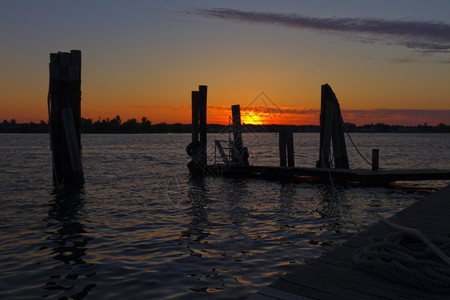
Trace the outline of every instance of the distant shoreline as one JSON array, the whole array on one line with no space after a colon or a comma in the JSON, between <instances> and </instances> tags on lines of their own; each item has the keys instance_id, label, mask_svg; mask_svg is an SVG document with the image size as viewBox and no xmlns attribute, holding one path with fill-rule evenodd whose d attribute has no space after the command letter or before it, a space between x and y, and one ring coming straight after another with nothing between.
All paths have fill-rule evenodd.
<instances>
[{"instance_id":1,"label":"distant shoreline","mask_svg":"<svg viewBox=\"0 0 450 300\"><path fill-rule=\"evenodd\" d=\"M153 124L145 118L139 124L134 118L123 123L119 119L105 120L93 122L89 119L82 119L81 124L81 133L88 133L103 134L101 133L116 134L157 133L191 133L192 128L191 124L183 124L179 123L171 124L163 123ZM350 123L346 123L345 127L348 132L365 133L450 133L450 125L442 124L435 126L420 125L416 126L390 125L381 123L358 126ZM0 125L0 133L49 133L49 128L48 123L43 121L39 123L29 122L31 123L17 123L13 120L9 121L4 120ZM294 132L320 132L320 127L317 125L264 125L242 124L243 132L270 132L277 133L283 127L290 126ZM210 124L206 127L209 133L218 133L231 131L230 125Z\"/></svg>"}]
</instances>

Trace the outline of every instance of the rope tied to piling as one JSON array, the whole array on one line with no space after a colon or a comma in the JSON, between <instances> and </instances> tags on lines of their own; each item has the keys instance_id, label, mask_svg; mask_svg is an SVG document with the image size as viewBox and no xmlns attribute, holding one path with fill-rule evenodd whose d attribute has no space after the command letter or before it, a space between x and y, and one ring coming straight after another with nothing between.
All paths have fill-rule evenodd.
<instances>
[{"instance_id":1,"label":"rope tied to piling","mask_svg":"<svg viewBox=\"0 0 450 300\"><path fill-rule=\"evenodd\" d=\"M369 236L369 245L357 249L354 253L354 261L359 267L368 272L382 276L392 281L437 293L444 294L450 294L450 239L435 239L431 241L416 229L401 226L388 221L382 217L381 221L396 229L402 231L390 232L381 239L376 239Z\"/></svg>"}]
</instances>

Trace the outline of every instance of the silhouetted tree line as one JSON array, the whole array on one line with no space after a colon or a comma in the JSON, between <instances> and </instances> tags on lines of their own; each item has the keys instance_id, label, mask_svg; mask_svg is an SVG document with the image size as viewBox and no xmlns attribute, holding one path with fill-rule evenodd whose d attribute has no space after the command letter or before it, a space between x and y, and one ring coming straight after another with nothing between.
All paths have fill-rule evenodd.
<instances>
[{"instance_id":1,"label":"silhouetted tree line","mask_svg":"<svg viewBox=\"0 0 450 300\"><path fill-rule=\"evenodd\" d=\"M31 123L20 123L22 124L17 123L15 119L11 119L10 121L6 120L5 120L1 123L0 124L0 133L48 133L49 131L49 127L47 122L41 120L39 123L29 122Z\"/></svg>"},{"instance_id":2,"label":"silhouetted tree line","mask_svg":"<svg viewBox=\"0 0 450 300\"><path fill-rule=\"evenodd\" d=\"M184 124L178 123L172 124L168 124L164 122L154 124L145 116L139 121L133 118L123 122L118 114L114 119L107 118L102 120L81 119L81 129L82 133L190 133L192 129L191 124ZM350 132L394 133L450 133L450 126L442 123L436 126L419 125L415 126L389 125L382 123L364 125L360 126L350 123L345 123L346 130ZM43 121L18 124L14 118L9 121L5 119L0 125L0 133L48 133L49 129L48 122ZM242 128L244 132L279 132L281 128L287 125L256 125L244 124ZM320 127L316 125L290 125L294 132L320 132ZM217 133L231 131L230 125L208 124L208 132L213 133Z\"/></svg>"},{"instance_id":3,"label":"silhouetted tree line","mask_svg":"<svg viewBox=\"0 0 450 300\"><path fill-rule=\"evenodd\" d=\"M191 131L191 126L183 125L179 123L172 124L168 124L164 122L154 124L145 116L139 121L133 118L123 122L118 114L115 118L111 119L107 118L102 120L98 120L94 122L90 119L81 118L81 129L82 133L158 133L175 132L179 133Z\"/></svg>"},{"instance_id":4,"label":"silhouetted tree line","mask_svg":"<svg viewBox=\"0 0 450 300\"><path fill-rule=\"evenodd\" d=\"M179 123L171 124L167 124L164 122L154 124L145 116L139 121L133 118L123 122L118 114L116 117L112 119L108 118L94 121L90 119L81 118L81 132L84 133L165 133L169 132L176 133L191 132L192 125L184 125ZM49 129L48 122L42 121L38 123L31 122L19 124L14 118L9 121L5 119L0 125L0 133L48 133Z\"/></svg>"}]
</instances>

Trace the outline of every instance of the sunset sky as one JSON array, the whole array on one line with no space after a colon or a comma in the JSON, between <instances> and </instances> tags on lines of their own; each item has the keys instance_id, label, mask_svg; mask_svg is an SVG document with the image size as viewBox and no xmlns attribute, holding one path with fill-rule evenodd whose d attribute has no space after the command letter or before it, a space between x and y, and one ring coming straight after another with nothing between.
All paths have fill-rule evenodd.
<instances>
[{"instance_id":1,"label":"sunset sky","mask_svg":"<svg viewBox=\"0 0 450 300\"><path fill-rule=\"evenodd\" d=\"M0 121L14 119L18 122L47 121L48 64L50 52L82 50L82 117L95 119L119 116L124 120L145 116L154 123L190 123L190 94L201 85L208 85L208 123L227 123L231 105L240 104L243 110L243 121L248 123L281 124L318 124L321 84L329 83L341 104L344 121L358 124L381 123L408 125L450 123L450 0L301 0L279 1L258 0L250 1L187 1L45 0L1 0L0 5L0 81Z\"/></svg>"}]
</instances>

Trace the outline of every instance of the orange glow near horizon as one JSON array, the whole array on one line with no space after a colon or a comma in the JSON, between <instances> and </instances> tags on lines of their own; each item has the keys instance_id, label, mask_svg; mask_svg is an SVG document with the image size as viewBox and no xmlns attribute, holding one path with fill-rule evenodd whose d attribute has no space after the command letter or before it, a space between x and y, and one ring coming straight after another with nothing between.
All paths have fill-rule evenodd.
<instances>
[{"instance_id":1,"label":"orange glow near horizon","mask_svg":"<svg viewBox=\"0 0 450 300\"><path fill-rule=\"evenodd\" d=\"M265 116L261 113L256 113L258 112L243 110L245 111L241 111L241 120L242 124L262 125L265 124L264 119L265 121Z\"/></svg>"},{"instance_id":2,"label":"orange glow near horizon","mask_svg":"<svg viewBox=\"0 0 450 300\"><path fill-rule=\"evenodd\" d=\"M87 11L85 5L72 0L74 13L67 16L63 34L56 39L54 31L48 29L50 25L59 30L59 20L52 17L57 10L68 5L43 7L36 1L31 1L25 6L19 1L4 1L4 28L15 28L5 31L4 41L9 41L2 49L0 79L0 122L15 119L17 123L48 121L47 100L49 81L49 53L78 49L82 51L81 102L82 117L95 121L120 116L122 121L136 119L139 123L144 116L154 124L163 123L191 124L191 91L197 90L199 85L207 86L207 123L228 125L232 105L241 104L241 123L254 124L318 125L321 101L321 84L329 83L340 103L344 121L358 125L382 123L391 125L450 124L449 53L440 49L418 49L416 45L449 45L448 41L443 41L432 33L426 43L415 43L415 39L406 35L370 33L355 27L355 32L327 30L325 34L307 26L300 28L270 21L264 22L267 15L256 22L201 15L202 8L213 6L199 3L198 9L189 10L190 5L180 1L146 1L146 9L139 9L122 1L109 5L107 13L99 3ZM407 6L412 18L423 19L423 6L431 15L436 14L434 21L448 23L443 5L432 6L424 3ZM315 18L326 17L333 9L326 11L319 5L303 3L285 7L294 14L307 14ZM402 14L383 14L381 9L366 16L394 21ZM279 10L279 4L268 0L260 9L270 14ZM343 10L342 18L351 17L353 13L366 15L364 5L359 9ZM257 6L235 2L234 9L252 12ZM85 22L79 23L78 14L86 14ZM388 9L392 5L386 1L383 5ZM104 26L98 26L100 16Z\"/></svg>"},{"instance_id":3,"label":"orange glow near horizon","mask_svg":"<svg viewBox=\"0 0 450 300\"><path fill-rule=\"evenodd\" d=\"M135 118L139 123L144 116L154 124L163 123L172 124L176 123L191 124L191 109L190 105L96 105L82 104L82 117L94 121L106 119L114 119L118 114L123 122ZM426 124L435 126L441 123L450 125L450 110L418 110L396 109L371 109L347 110L343 109L342 114L344 122L359 125L382 123L392 125L416 126ZM281 125L319 125L320 108L262 106L241 107L241 124L266 125L276 124ZM15 119L17 123L26 123L33 122L38 123L42 120L47 122L48 118L45 105L36 105L20 111L20 114L3 112L0 121ZM231 123L231 106L220 105L222 106L208 106L207 117L208 124L214 124L227 125ZM33 116L38 113L38 117Z\"/></svg>"}]
</instances>

